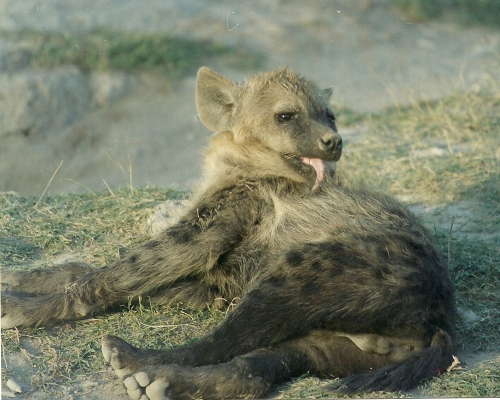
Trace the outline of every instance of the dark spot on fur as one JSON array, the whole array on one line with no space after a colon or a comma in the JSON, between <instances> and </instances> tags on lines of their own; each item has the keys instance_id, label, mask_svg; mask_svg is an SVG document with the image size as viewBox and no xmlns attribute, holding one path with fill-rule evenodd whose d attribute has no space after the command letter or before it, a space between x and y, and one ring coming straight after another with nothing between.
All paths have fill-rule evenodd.
<instances>
[{"instance_id":1,"label":"dark spot on fur","mask_svg":"<svg viewBox=\"0 0 500 400\"><path fill-rule=\"evenodd\" d=\"M128 259L131 264L136 264L138 262L139 256L138 254L134 254L130 256L129 259Z\"/></svg>"},{"instance_id":2,"label":"dark spot on fur","mask_svg":"<svg viewBox=\"0 0 500 400\"><path fill-rule=\"evenodd\" d=\"M331 265L329 266L330 276L333 278L335 278L343 274L345 269L342 265L336 264L335 265Z\"/></svg>"},{"instance_id":3,"label":"dark spot on fur","mask_svg":"<svg viewBox=\"0 0 500 400\"><path fill-rule=\"evenodd\" d=\"M320 243L316 245L312 245L316 247L320 250L320 251L326 255L334 255L339 253L343 253L346 251L342 245L335 243L331 243L325 242L327 243Z\"/></svg>"},{"instance_id":4,"label":"dark spot on fur","mask_svg":"<svg viewBox=\"0 0 500 400\"><path fill-rule=\"evenodd\" d=\"M382 280L384 279L384 275L381 269L382 268L376 268L371 271L371 275L376 279L378 280Z\"/></svg>"},{"instance_id":5,"label":"dark spot on fur","mask_svg":"<svg viewBox=\"0 0 500 400\"><path fill-rule=\"evenodd\" d=\"M283 277L271 277L268 281L273 287L278 288L284 286L286 279Z\"/></svg>"},{"instance_id":6,"label":"dark spot on fur","mask_svg":"<svg viewBox=\"0 0 500 400\"><path fill-rule=\"evenodd\" d=\"M312 268L316 270L320 270L322 268L322 264L321 261L317 260L316 260L312 262Z\"/></svg>"},{"instance_id":7,"label":"dark spot on fur","mask_svg":"<svg viewBox=\"0 0 500 400\"><path fill-rule=\"evenodd\" d=\"M371 272L372 276L378 280L382 280L387 279L388 274L389 275L392 275L392 273L389 267L387 266L381 266L377 268L374 268Z\"/></svg>"},{"instance_id":8,"label":"dark spot on fur","mask_svg":"<svg viewBox=\"0 0 500 400\"><path fill-rule=\"evenodd\" d=\"M304 258L303 254L300 252L295 250L291 250L293 251L289 251L286 255L286 258L288 265L292 267L296 267L300 265L303 262Z\"/></svg>"},{"instance_id":9,"label":"dark spot on fur","mask_svg":"<svg viewBox=\"0 0 500 400\"><path fill-rule=\"evenodd\" d=\"M177 244L185 244L191 241L198 232L195 226L186 224L180 225L180 224L170 228L167 232L167 235L173 239Z\"/></svg>"},{"instance_id":10,"label":"dark spot on fur","mask_svg":"<svg viewBox=\"0 0 500 400\"><path fill-rule=\"evenodd\" d=\"M166 259L162 256L157 256L155 261L158 263L160 263L160 264L164 262L165 260Z\"/></svg>"},{"instance_id":11,"label":"dark spot on fur","mask_svg":"<svg viewBox=\"0 0 500 400\"><path fill-rule=\"evenodd\" d=\"M314 293L318 293L318 288L319 288L317 280L317 278L311 278L308 282L303 285L301 289L301 294L304 295L310 295Z\"/></svg>"}]
</instances>

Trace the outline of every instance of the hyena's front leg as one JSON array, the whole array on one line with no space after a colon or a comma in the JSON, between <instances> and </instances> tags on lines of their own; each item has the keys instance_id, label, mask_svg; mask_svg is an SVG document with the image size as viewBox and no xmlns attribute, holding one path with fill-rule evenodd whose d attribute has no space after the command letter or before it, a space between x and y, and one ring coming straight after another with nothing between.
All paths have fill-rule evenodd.
<instances>
[{"instance_id":1,"label":"hyena's front leg","mask_svg":"<svg viewBox=\"0 0 500 400\"><path fill-rule=\"evenodd\" d=\"M146 243L122 259L102 268L96 268L67 285L62 282L57 283L59 291L34 297L24 294L2 294L2 328L10 328L16 326L42 326L68 320L80 319L122 302L127 302L130 297L135 298L139 296L159 299L162 304L171 300L187 301L184 291L188 295L196 294L198 304L205 299L210 299L218 290L213 289L214 284L204 284L204 277L213 270L221 255L229 252L235 244L235 238L241 237L241 230L246 229L248 216L237 214L231 209L238 202L232 202L224 209L219 209L218 213L206 212L207 217L201 221L200 210L204 208L195 209L177 224L167 229L160 237ZM28 280L37 287L35 278ZM222 292L219 297L226 295Z\"/></svg>"},{"instance_id":2,"label":"hyena's front leg","mask_svg":"<svg viewBox=\"0 0 500 400\"><path fill-rule=\"evenodd\" d=\"M154 295L155 290L161 287L164 282L152 278L158 269L164 267L157 264L151 264L143 266L137 265L138 255L133 255L125 259L118 260L114 263L102 268L89 269L88 273L80 276L74 281L63 279L68 277L64 270L57 268L55 272L49 270L27 273L28 279L21 273L14 276L9 286L16 283L16 279L20 277L33 285L33 289L29 293L26 282L13 287L15 291L2 291L2 313L1 326L3 330L17 326L45 326L68 320L75 320L84 318L121 302L126 303L132 297ZM37 284L37 277L41 277L42 282L53 280L50 285ZM149 282L145 286L145 277L149 277Z\"/></svg>"}]
</instances>

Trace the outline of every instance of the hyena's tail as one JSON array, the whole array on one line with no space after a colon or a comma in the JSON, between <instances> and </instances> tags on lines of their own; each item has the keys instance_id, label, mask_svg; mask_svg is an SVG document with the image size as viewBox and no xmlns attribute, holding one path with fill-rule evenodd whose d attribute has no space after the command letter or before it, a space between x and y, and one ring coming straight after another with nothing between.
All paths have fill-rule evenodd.
<instances>
[{"instance_id":1,"label":"hyena's tail","mask_svg":"<svg viewBox=\"0 0 500 400\"><path fill-rule=\"evenodd\" d=\"M430 347L423 350L410 358L395 364L374 371L345 378L336 383L331 388L337 392L346 393L355 393L381 391L402 391L411 389L417 386L420 381L440 374L448 369L453 362L453 350L451 337L443 331L440 331L434 335Z\"/></svg>"}]
</instances>

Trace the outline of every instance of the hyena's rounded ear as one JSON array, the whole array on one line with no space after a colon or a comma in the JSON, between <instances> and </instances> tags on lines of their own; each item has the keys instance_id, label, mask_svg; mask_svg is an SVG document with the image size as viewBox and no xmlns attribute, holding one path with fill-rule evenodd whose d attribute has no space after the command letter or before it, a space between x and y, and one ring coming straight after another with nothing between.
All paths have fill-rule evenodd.
<instances>
[{"instance_id":1,"label":"hyena's rounded ear","mask_svg":"<svg viewBox=\"0 0 500 400\"><path fill-rule=\"evenodd\" d=\"M212 131L217 132L226 130L234 113L237 97L238 89L235 83L228 79L205 67L201 67L198 72L196 85L195 98L198 115L205 126Z\"/></svg>"},{"instance_id":2,"label":"hyena's rounded ear","mask_svg":"<svg viewBox=\"0 0 500 400\"><path fill-rule=\"evenodd\" d=\"M333 90L330 86L330 88L323 89L319 91L319 95L322 100L326 103L328 103L329 102L333 92Z\"/></svg>"}]
</instances>

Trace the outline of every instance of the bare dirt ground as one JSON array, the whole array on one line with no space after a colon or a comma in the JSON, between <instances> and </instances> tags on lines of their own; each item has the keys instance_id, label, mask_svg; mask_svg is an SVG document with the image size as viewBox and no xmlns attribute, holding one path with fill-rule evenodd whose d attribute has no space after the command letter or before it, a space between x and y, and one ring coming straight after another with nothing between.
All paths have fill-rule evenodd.
<instances>
[{"instance_id":1,"label":"bare dirt ground","mask_svg":"<svg viewBox=\"0 0 500 400\"><path fill-rule=\"evenodd\" d=\"M406 104L418 99L435 98L475 84L489 85L499 76L500 30L475 26L464 27L452 23L435 21L414 24L389 6L389 1L323 1L289 0L275 1L255 0L244 2L195 0L187 2L150 2L146 5L130 0L100 2L49 0L43 1L0 1L0 29L7 30L84 31L95 27L145 32L165 32L193 38L210 38L219 43L265 54L264 70L287 65L324 86L333 88L335 101L358 111L371 112L395 104ZM100 190L130 184L144 186L149 183L163 187L189 188L199 174L201 153L209 133L197 119L194 103L194 75L168 89L159 79L121 76L116 74L98 74L89 78L71 68L43 71L30 69L14 61L12 44L0 42L0 121L0 190L40 195L60 162L64 160L49 188L49 192ZM235 80L255 71L235 69L219 60L213 60L209 66Z\"/></svg>"},{"instance_id":2,"label":"bare dirt ground","mask_svg":"<svg viewBox=\"0 0 500 400\"><path fill-rule=\"evenodd\" d=\"M132 0L97 2L91 0L67 1L0 0L0 29L13 31L22 29L58 31L77 30L83 31L96 27L147 32L165 32L195 38L211 38L215 41L266 54L263 68L268 69L287 65L325 87L333 87L335 101L357 111L371 112L396 104L406 104L415 100L441 97L455 90L478 85L490 85L499 79L500 30L475 26L465 27L452 23L436 21L414 24L388 6L388 1L253 0L244 2L195 0L182 2L139 2ZM197 119L194 103L194 76L186 78L172 89L153 77L125 77L114 74L103 74L90 80L71 68L48 71L33 70L22 66L13 70L6 67L11 48L9 43L0 42L0 191L17 191L24 195L40 195L59 164L64 161L49 188L49 193L106 189L129 184L144 186L149 183L164 187L189 188L199 175L202 150L209 134ZM82 399L129 399L123 389L107 370L92 375L84 376L50 392L32 391L24 398L77 400ZM15 378L28 389L33 367L27 358L5 353L1 362L8 362L10 371L17 371ZM79 104L78 98L64 97L55 89L71 87L69 77L61 81L59 77L72 75L81 81L90 105ZM40 115L33 114L29 93L44 89L58 106L42 108ZM213 59L210 67L231 78L240 79L252 71L237 69ZM23 124L29 118L32 123L44 118L48 121L33 135L23 135ZM469 364L499 358L498 354L462 356ZM63 105L72 109L72 116L61 122L56 118ZM37 351L34 337L33 352Z\"/></svg>"}]
</instances>

